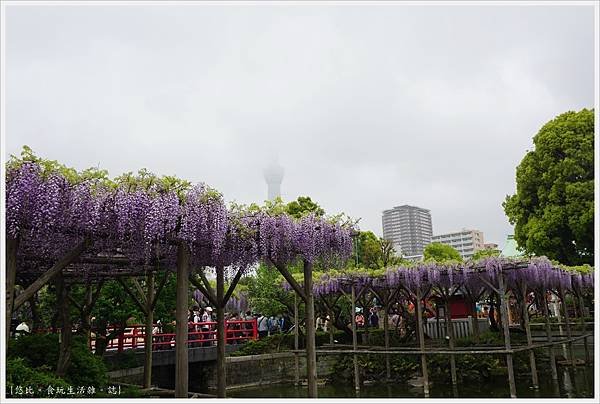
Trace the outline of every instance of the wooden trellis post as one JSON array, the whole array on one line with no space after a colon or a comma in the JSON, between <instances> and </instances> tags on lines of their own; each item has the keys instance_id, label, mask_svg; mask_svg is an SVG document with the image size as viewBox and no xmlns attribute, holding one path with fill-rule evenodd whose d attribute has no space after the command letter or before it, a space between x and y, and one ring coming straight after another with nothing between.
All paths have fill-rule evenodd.
<instances>
[{"instance_id":1,"label":"wooden trellis post","mask_svg":"<svg viewBox=\"0 0 600 404\"><path fill-rule=\"evenodd\" d=\"M313 266L311 262L304 260L304 285L306 301L305 300L306 324L306 352L308 392L308 398L318 398L317 383L316 358L315 324L314 305L312 271Z\"/></svg>"},{"instance_id":2,"label":"wooden trellis post","mask_svg":"<svg viewBox=\"0 0 600 404\"><path fill-rule=\"evenodd\" d=\"M422 307L422 302L423 296L421 287L419 286L416 291L416 314L417 330L419 342L420 350L423 351L425 350L425 342L422 317L423 312ZM427 362L426 354L422 353L421 355L421 364L423 380L424 395L427 399L429 396L429 382Z\"/></svg>"},{"instance_id":3,"label":"wooden trellis post","mask_svg":"<svg viewBox=\"0 0 600 404\"><path fill-rule=\"evenodd\" d=\"M226 374L225 351L225 345L226 341L225 336L225 327L224 308L225 304L224 299L224 267L216 267L216 285L217 289L216 293L217 307L217 374L217 397L222 398L226 397Z\"/></svg>"},{"instance_id":4,"label":"wooden trellis post","mask_svg":"<svg viewBox=\"0 0 600 404\"><path fill-rule=\"evenodd\" d=\"M582 293L578 293L578 301L581 317L581 332L585 334L586 333L585 314L584 309L585 307ZM586 337L585 336L584 341L585 359L586 363L591 363L590 354L588 344L588 338Z\"/></svg>"},{"instance_id":5,"label":"wooden trellis post","mask_svg":"<svg viewBox=\"0 0 600 404\"><path fill-rule=\"evenodd\" d=\"M299 359L298 355L299 343L299 323L298 306L299 304L296 293L294 293L294 325L295 323L294 330L294 346L295 350L294 355L295 366L294 383L296 386L300 386L299 365Z\"/></svg>"},{"instance_id":6,"label":"wooden trellis post","mask_svg":"<svg viewBox=\"0 0 600 404\"><path fill-rule=\"evenodd\" d=\"M176 316L175 379L175 398L188 398L188 347L187 343L188 335L188 305L189 265L190 253L189 248L183 241L178 245L177 260L176 307Z\"/></svg>"},{"instance_id":7,"label":"wooden trellis post","mask_svg":"<svg viewBox=\"0 0 600 404\"><path fill-rule=\"evenodd\" d=\"M529 354L533 388L537 390L539 389L539 385L537 369L535 354L532 348L533 343L529 321L529 314L527 302L527 285L522 284L521 287L522 311L523 325L526 333L527 343L529 350Z\"/></svg>"},{"instance_id":8,"label":"wooden trellis post","mask_svg":"<svg viewBox=\"0 0 600 404\"><path fill-rule=\"evenodd\" d=\"M384 314L383 318L384 324L384 345L386 350L388 350L390 345L389 330L389 312L388 314L390 303L390 295L389 291L385 291L384 310ZM389 353L385 355L386 369L386 379L389 381L391 378L391 366Z\"/></svg>"},{"instance_id":9,"label":"wooden trellis post","mask_svg":"<svg viewBox=\"0 0 600 404\"><path fill-rule=\"evenodd\" d=\"M165 271L164 275L155 291L155 275L151 271L146 274L146 291L144 291L141 285L136 278L131 279L137 291L138 295L130 288L126 282L119 278L117 280L124 289L127 294L131 297L138 307L144 313L145 319L144 350L144 368L143 385L145 389L151 387L152 377L153 334L154 310L161 292L169 277L169 271Z\"/></svg>"},{"instance_id":10,"label":"wooden trellis post","mask_svg":"<svg viewBox=\"0 0 600 404\"><path fill-rule=\"evenodd\" d=\"M148 309L145 315L145 340L144 345L145 351L144 374L144 380L143 384L144 388L150 388L152 383L152 362L153 340L153 323L154 319L152 307L149 307L152 303L154 299L154 274L151 270L146 277L146 306Z\"/></svg>"},{"instance_id":11,"label":"wooden trellis post","mask_svg":"<svg viewBox=\"0 0 600 404\"><path fill-rule=\"evenodd\" d=\"M445 300L446 306L445 315L446 329L449 341L449 347L452 351L455 349L454 332L452 323L451 318L451 314L449 296ZM450 355L450 362L451 378L453 386L457 386L456 362L455 355Z\"/></svg>"},{"instance_id":12,"label":"wooden trellis post","mask_svg":"<svg viewBox=\"0 0 600 404\"><path fill-rule=\"evenodd\" d=\"M559 293L560 305L562 305L565 322L567 332L567 336L570 340L572 337L571 327L570 322L570 318L568 312L568 308L566 303L565 296L562 286L559 286L558 293ZM572 341L568 341L568 348L570 359L571 365L575 367L575 359Z\"/></svg>"},{"instance_id":13,"label":"wooden trellis post","mask_svg":"<svg viewBox=\"0 0 600 404\"><path fill-rule=\"evenodd\" d=\"M353 350L356 351L357 349L357 344L356 305L356 295L355 286L352 282L351 289L351 309L352 311L351 316L352 332L353 346ZM358 358L356 353L353 354L354 376L354 383L355 391L358 392L360 391L360 376L358 362Z\"/></svg>"},{"instance_id":14,"label":"wooden trellis post","mask_svg":"<svg viewBox=\"0 0 600 404\"><path fill-rule=\"evenodd\" d=\"M511 350L510 334L509 329L507 307L507 303L503 272L501 270L498 274L499 285L500 305L502 320L502 325L504 334L505 348L507 350ZM513 360L513 354L509 351L506 355L510 394L511 398L516 398L516 384L514 375Z\"/></svg>"},{"instance_id":15,"label":"wooden trellis post","mask_svg":"<svg viewBox=\"0 0 600 404\"><path fill-rule=\"evenodd\" d=\"M540 297L542 301L542 306L543 314L546 320L545 323L545 327L547 339L549 343L553 342L548 306L546 293L542 288L540 291ZM550 365L551 365L552 378L556 383L558 380L558 374L556 365L556 361L554 347L553 345L550 345L549 348Z\"/></svg>"},{"instance_id":16,"label":"wooden trellis post","mask_svg":"<svg viewBox=\"0 0 600 404\"><path fill-rule=\"evenodd\" d=\"M6 241L6 279L5 283L6 287L5 328L5 343L6 345L9 339L11 326L15 289L18 244L18 240L7 236Z\"/></svg>"},{"instance_id":17,"label":"wooden trellis post","mask_svg":"<svg viewBox=\"0 0 600 404\"><path fill-rule=\"evenodd\" d=\"M380 290L379 292L373 288L370 288L372 292L383 304L384 311L383 315L384 335L384 344L386 351L389 350L390 343L389 330L389 309L396 296L399 291L399 288L392 292L388 289ZM386 370L386 376L387 380L391 380L391 367L390 358L389 354L385 354Z\"/></svg>"},{"instance_id":18,"label":"wooden trellis post","mask_svg":"<svg viewBox=\"0 0 600 404\"><path fill-rule=\"evenodd\" d=\"M61 273L57 277L57 295L61 324L60 341L59 356L56 371L57 376L62 377L64 376L70 364L71 354L72 330L72 326L70 318L70 312L68 296L68 288Z\"/></svg>"}]
</instances>

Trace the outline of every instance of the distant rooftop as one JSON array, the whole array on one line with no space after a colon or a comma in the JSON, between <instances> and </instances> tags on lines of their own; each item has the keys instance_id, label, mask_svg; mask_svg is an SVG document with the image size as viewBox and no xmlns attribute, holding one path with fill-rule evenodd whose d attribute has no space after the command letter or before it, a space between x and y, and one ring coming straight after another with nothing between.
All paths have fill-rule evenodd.
<instances>
[{"instance_id":1,"label":"distant rooftop","mask_svg":"<svg viewBox=\"0 0 600 404\"><path fill-rule=\"evenodd\" d=\"M392 211L392 210L400 208L409 208L418 209L429 212L430 210L428 209L412 205L406 205L406 204L404 205L396 206L390 209L387 209L383 211L385 212Z\"/></svg>"}]
</instances>

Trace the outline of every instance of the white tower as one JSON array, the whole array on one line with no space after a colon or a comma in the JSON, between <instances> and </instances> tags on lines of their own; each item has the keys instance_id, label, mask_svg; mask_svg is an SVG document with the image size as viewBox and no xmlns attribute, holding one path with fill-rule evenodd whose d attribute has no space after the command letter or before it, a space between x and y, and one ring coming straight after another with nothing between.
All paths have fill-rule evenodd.
<instances>
[{"instance_id":1,"label":"white tower","mask_svg":"<svg viewBox=\"0 0 600 404\"><path fill-rule=\"evenodd\" d=\"M281 184L284 174L284 170L282 166L275 162L272 162L268 167L264 169L263 174L268 186L268 200L272 200L276 198L281 196Z\"/></svg>"}]
</instances>

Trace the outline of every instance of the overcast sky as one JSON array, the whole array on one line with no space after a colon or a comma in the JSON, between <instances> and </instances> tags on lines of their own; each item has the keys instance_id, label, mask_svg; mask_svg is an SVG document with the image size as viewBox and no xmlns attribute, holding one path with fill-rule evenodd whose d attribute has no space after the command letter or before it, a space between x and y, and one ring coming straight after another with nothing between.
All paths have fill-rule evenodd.
<instances>
[{"instance_id":1,"label":"overcast sky","mask_svg":"<svg viewBox=\"0 0 600 404\"><path fill-rule=\"evenodd\" d=\"M246 203L264 201L267 191L261 170L274 157L286 168L281 190L286 201L308 194L330 213L343 212L360 219L360 228L381 235L381 211L398 205L411 204L431 209L434 234L467 228L481 229L486 240L503 245L506 234L513 233L500 204L515 189L515 170L540 126L562 112L594 107L594 11L592 6L501 6L299 5L230 6L6 6L6 155L17 153L25 143L38 154L80 169L98 165L114 175L144 167L158 174L174 175L196 182L203 181L223 192L226 199Z\"/></svg>"}]
</instances>

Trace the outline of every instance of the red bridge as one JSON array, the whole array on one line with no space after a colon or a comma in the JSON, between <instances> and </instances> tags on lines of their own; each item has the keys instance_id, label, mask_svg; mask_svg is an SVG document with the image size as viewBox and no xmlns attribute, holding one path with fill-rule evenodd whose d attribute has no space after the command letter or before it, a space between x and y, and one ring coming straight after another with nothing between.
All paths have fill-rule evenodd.
<instances>
[{"instance_id":1,"label":"red bridge","mask_svg":"<svg viewBox=\"0 0 600 404\"><path fill-rule=\"evenodd\" d=\"M126 327L125 332L110 340L107 345L107 350L115 350L119 352L129 349L140 349L145 348L145 325L133 325ZM226 321L225 331L226 333L226 344L240 344L250 340L256 340L258 335L256 318L252 320ZM188 338L187 343L189 347L194 347L211 346L216 345L217 322L191 323L188 323ZM154 324L153 329L159 332L153 332L152 339L152 344L153 350L167 350L175 348L175 333L163 333L162 330L166 325ZM90 348L94 351L97 335L92 334L91 344ZM108 335L118 327L112 326L107 328Z\"/></svg>"}]
</instances>

